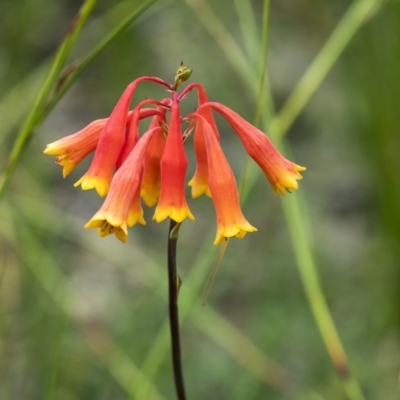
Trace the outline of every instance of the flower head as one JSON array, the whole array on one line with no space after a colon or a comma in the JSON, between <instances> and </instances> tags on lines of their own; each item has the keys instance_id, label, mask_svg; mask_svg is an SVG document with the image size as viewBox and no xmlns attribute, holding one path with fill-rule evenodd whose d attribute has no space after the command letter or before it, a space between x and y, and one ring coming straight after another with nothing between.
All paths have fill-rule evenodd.
<instances>
[{"instance_id":1,"label":"flower head","mask_svg":"<svg viewBox=\"0 0 400 400\"><path fill-rule=\"evenodd\" d=\"M145 224L140 198L150 207L156 205L153 220L160 222L169 218L179 223L187 218L194 219L186 200L185 189L188 161L185 151L185 143L194 128L194 149L196 157L196 170L189 184L194 198L204 194L211 197L215 208L217 223L217 232L214 244L219 244L225 239L233 237L241 238L257 229L249 223L242 213L235 178L221 147L219 134L213 114L215 110L228 121L238 135L247 152L260 166L273 188L275 194L298 188L298 180L302 179L300 172L306 169L285 159L273 145L266 135L226 106L209 100L205 89L198 83L190 84L178 95L177 88L190 77L192 71L181 64L174 83L170 85L158 78L144 77L134 80L125 90L108 119L96 120L78 132L48 145L43 153L57 156L56 162L63 166L63 176L68 175L90 152L95 151L89 170L75 185L87 189L95 188L100 196L107 196L100 209L87 224L85 228L97 228L100 236L115 234L120 241L125 242L128 234L128 228L138 223ZM153 99L145 99L129 111L131 101L138 83L148 80L166 86L172 93L172 97L159 102ZM180 113L180 102L193 89L197 90L198 109L182 119ZM152 117L149 127L142 137L140 119ZM188 121L189 125L182 134L181 124ZM151 108L142 108L148 104Z\"/></svg>"}]
</instances>

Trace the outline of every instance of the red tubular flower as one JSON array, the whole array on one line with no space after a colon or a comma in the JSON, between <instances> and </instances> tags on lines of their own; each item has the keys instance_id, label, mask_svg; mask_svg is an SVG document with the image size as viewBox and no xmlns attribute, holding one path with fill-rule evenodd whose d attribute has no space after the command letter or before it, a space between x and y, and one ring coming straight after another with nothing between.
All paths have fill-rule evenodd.
<instances>
[{"instance_id":1,"label":"red tubular flower","mask_svg":"<svg viewBox=\"0 0 400 400\"><path fill-rule=\"evenodd\" d=\"M94 121L81 130L74 134L61 139L48 145L44 151L44 154L57 156L56 159L56 163L63 166L63 177L65 178L84 158L96 148L100 134L109 119L100 119Z\"/></svg>"},{"instance_id":2,"label":"red tubular flower","mask_svg":"<svg viewBox=\"0 0 400 400\"><path fill-rule=\"evenodd\" d=\"M196 169L193 177L188 183L192 188L192 197L196 198L202 195L203 193L210 197L211 197L208 181L208 173L207 156L203 133L203 124L201 120L198 119L194 136L194 146L196 158ZM199 108L203 104L208 102L208 96L204 88L199 84L193 83L184 90L180 96L180 98L184 98L185 94L194 88L196 88L198 92L198 104ZM212 112L213 111L209 108L200 109L198 113L203 116L210 125L217 138L219 138L219 134Z\"/></svg>"},{"instance_id":3,"label":"red tubular flower","mask_svg":"<svg viewBox=\"0 0 400 400\"><path fill-rule=\"evenodd\" d=\"M209 186L208 171L208 166L206 146L204 136L203 121L200 119L197 120L196 128L193 139L196 158L196 169L193 178L189 181L188 185L192 187L192 197L196 198L204 194L211 198L211 194Z\"/></svg>"},{"instance_id":4,"label":"red tubular flower","mask_svg":"<svg viewBox=\"0 0 400 400\"><path fill-rule=\"evenodd\" d=\"M200 119L204 128L204 141L207 153L208 169L208 182L217 217L217 234L214 242L215 246L227 238L234 237L243 238L247 232L253 232L258 230L250 224L243 215L241 210L235 177L223 152L218 139L214 133L212 127L205 118L196 113L188 116L194 116Z\"/></svg>"},{"instance_id":5,"label":"red tubular flower","mask_svg":"<svg viewBox=\"0 0 400 400\"><path fill-rule=\"evenodd\" d=\"M170 123L164 151L161 161L161 191L159 200L153 217L158 223L169 217L178 223L183 221L187 217L194 220L194 218L188 207L185 195L185 178L188 162L185 152L182 135L180 117L180 113L177 93L173 92L173 101L171 109Z\"/></svg>"},{"instance_id":6,"label":"red tubular flower","mask_svg":"<svg viewBox=\"0 0 400 400\"><path fill-rule=\"evenodd\" d=\"M115 107L101 133L95 155L88 171L79 181L75 183L75 187L81 185L83 190L95 188L98 193L102 197L106 195L109 189L115 167L125 140L125 129L128 117L129 106L137 85L140 82L146 80L154 81L170 88L171 86L158 78L150 77L143 77L135 80L127 87Z\"/></svg>"},{"instance_id":7,"label":"red tubular flower","mask_svg":"<svg viewBox=\"0 0 400 400\"><path fill-rule=\"evenodd\" d=\"M143 164L143 157L146 147L154 134L156 134L162 128L153 128L147 132L142 136L133 150L122 166L115 174L112 180L110 190L101 208L85 226L85 228L97 228L100 236L103 237L114 233L120 241L125 243L128 234L127 227L131 227L137 223L145 224L143 217L143 211L140 204L140 187Z\"/></svg>"},{"instance_id":8,"label":"red tubular flower","mask_svg":"<svg viewBox=\"0 0 400 400\"><path fill-rule=\"evenodd\" d=\"M56 156L56 163L63 166L63 176L64 178L89 154L96 149L99 139L100 134L109 119L107 118L94 121L81 130L74 134L70 135L52 143L48 144L43 153L48 155L52 155ZM141 109L139 117L141 119L146 118L154 114L155 109ZM128 114L128 122L133 112L131 110Z\"/></svg>"},{"instance_id":9,"label":"red tubular flower","mask_svg":"<svg viewBox=\"0 0 400 400\"><path fill-rule=\"evenodd\" d=\"M161 177L160 164L165 146L165 141L164 132L162 131L155 133L146 149L144 156L143 175L141 189L141 195L147 206L151 207L156 204L160 196L161 184ZM156 127L165 126L166 120L166 111L165 107L160 106L157 108L161 115L155 115L150 124L149 129ZM160 104L168 105L171 103L171 99L163 99Z\"/></svg>"},{"instance_id":10,"label":"red tubular flower","mask_svg":"<svg viewBox=\"0 0 400 400\"><path fill-rule=\"evenodd\" d=\"M286 190L293 189L298 190L298 185L297 181L303 177L298 173L306 170L306 168L295 164L283 157L264 133L245 120L232 110L222 104L214 102L210 102L200 107L199 111L203 108L213 108L226 118L238 135L244 146L247 152L257 163L263 171L273 188L275 196L279 192L285 196Z\"/></svg>"}]
</instances>

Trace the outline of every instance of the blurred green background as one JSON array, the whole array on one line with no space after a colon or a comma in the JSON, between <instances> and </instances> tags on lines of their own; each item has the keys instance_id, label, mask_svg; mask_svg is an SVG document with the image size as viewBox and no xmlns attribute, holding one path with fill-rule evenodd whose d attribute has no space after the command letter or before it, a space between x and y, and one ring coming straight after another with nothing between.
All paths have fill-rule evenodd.
<instances>
[{"instance_id":1,"label":"blurred green background","mask_svg":"<svg viewBox=\"0 0 400 400\"><path fill-rule=\"evenodd\" d=\"M378 1L285 136L286 144L291 146L291 159L307 168L298 193L277 199L263 176L250 173L242 211L259 232L230 242L206 305L201 306L201 294L219 249L213 246L216 225L212 203L207 197L188 201L196 220L183 222L178 246L178 269L183 282L180 294L183 359L188 399L320 399L346 399L317 329L296 266L296 255L282 207L296 195L305 203L302 220L318 268L324 292L354 373L367 399L399 399L398 378L400 368L399 327L400 200L398 169L400 158L400 3L396 1ZM147 225L132 228L125 246L114 237L100 239L95 231L82 228L103 202L93 191L85 192L72 186L88 168L84 162L64 180L53 158L41 154L46 144L75 132L93 120L106 117L129 82L142 75L155 75L171 82L181 60L194 70L191 80L203 84L212 100L226 104L250 121L254 121L257 99L243 73L246 65L260 66L263 1L157 1L124 33L111 43L90 65L33 135L0 202L0 400L174 399L167 320L166 223L151 222L152 210L145 209ZM6 166L8 154L54 54L82 2L77 1L25 0L0 0L0 167ZM275 109L279 110L324 44L352 2L315 0L271 1L269 13L268 72ZM100 0L91 14L69 60L82 57L131 10L135 1L111 2ZM223 147L239 181L248 158L228 124L218 118ZM144 82L136 92L135 101L148 97L164 98L165 90ZM187 113L195 107L194 93L182 106ZM194 171L193 151L189 143L190 164L188 179ZM269 118L264 107L261 116Z\"/></svg>"}]
</instances>

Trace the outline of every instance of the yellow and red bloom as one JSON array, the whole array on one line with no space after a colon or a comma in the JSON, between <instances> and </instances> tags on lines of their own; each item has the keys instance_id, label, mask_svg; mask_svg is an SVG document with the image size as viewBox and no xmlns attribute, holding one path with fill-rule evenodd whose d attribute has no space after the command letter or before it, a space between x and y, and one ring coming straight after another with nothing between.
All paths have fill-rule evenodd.
<instances>
[{"instance_id":1,"label":"yellow and red bloom","mask_svg":"<svg viewBox=\"0 0 400 400\"><path fill-rule=\"evenodd\" d=\"M64 178L90 153L95 150L99 139L100 133L109 119L101 119L94 121L84 128L76 133L68 136L57 141L47 145L46 149L44 150L44 154L56 156L56 163L63 166L63 176Z\"/></svg>"},{"instance_id":2,"label":"yellow and red bloom","mask_svg":"<svg viewBox=\"0 0 400 400\"><path fill-rule=\"evenodd\" d=\"M163 154L165 146L166 120L166 110L165 105L170 105L171 101L170 99L165 99L160 102L162 106L158 106L157 109L161 114L155 115L150 124L149 129L156 127L162 127L163 130L155 134L154 134L147 147L144 155L143 166L143 173L141 189L141 195L147 206L151 207L155 205L159 199L161 188L161 175L160 166L161 158Z\"/></svg>"},{"instance_id":3,"label":"yellow and red bloom","mask_svg":"<svg viewBox=\"0 0 400 400\"><path fill-rule=\"evenodd\" d=\"M279 192L284 196L287 190L293 189L297 191L298 187L297 180L303 179L299 172L307 170L306 168L295 164L284 158L274 146L268 137L261 131L245 120L232 110L222 104L214 102L209 102L204 107L209 107L214 109L220 113L231 125L238 135L248 153L260 167L273 187L275 196Z\"/></svg>"},{"instance_id":4,"label":"yellow and red bloom","mask_svg":"<svg viewBox=\"0 0 400 400\"><path fill-rule=\"evenodd\" d=\"M178 101L178 96L176 92L173 93L173 101L171 107L171 114L169 127L164 150L160 163L161 177L161 191L159 200L154 214L153 219L160 222L169 217L178 223L183 221L187 217L193 220L195 218L190 211L186 200L185 191L185 179L188 162L185 152L182 134L180 116L180 111Z\"/></svg>"},{"instance_id":5,"label":"yellow and red bloom","mask_svg":"<svg viewBox=\"0 0 400 400\"><path fill-rule=\"evenodd\" d=\"M106 236L115 233L118 239L125 243L128 234L127 227L133 226L137 223L144 224L143 211L140 204L140 187L143 164L142 160L146 147L154 133L162 128L153 128L143 135L120 169L116 173L112 181L110 189L105 201L100 209L85 226L87 228L97 228L100 236Z\"/></svg>"},{"instance_id":6,"label":"yellow and red bloom","mask_svg":"<svg viewBox=\"0 0 400 400\"><path fill-rule=\"evenodd\" d=\"M109 118L104 118L92 122L84 128L76 133L68 136L57 141L47 145L43 153L48 155L52 155L56 156L56 163L63 167L63 176L64 178L84 159L93 151L97 148L100 135ZM139 114L139 120L154 115L154 109L140 109ZM128 112L128 122L132 116L133 111Z\"/></svg>"},{"instance_id":7,"label":"yellow and red bloom","mask_svg":"<svg viewBox=\"0 0 400 400\"><path fill-rule=\"evenodd\" d=\"M196 83L187 86L179 96L176 90L178 85L171 85L158 78L144 77L135 80L127 87L108 119L95 121L77 133L48 145L44 153L57 156L56 162L63 166L63 176L68 175L91 151L96 151L89 170L74 186L81 185L83 189L95 188L100 196L108 195L100 209L87 224L85 228L97 228L100 236L115 234L120 241L125 242L128 234L128 228L138 223L145 224L141 202L141 197L149 207L156 205L153 219L159 222L169 218L179 223L186 218L194 219L186 200L185 186L188 161L185 151L185 142L194 126L194 148L197 162L194 177L188 182L192 189L192 198L205 194L212 198L216 212L217 228L215 244L232 237L242 237L257 230L246 219L242 213L235 178L221 147L218 130L213 115L213 110L222 115L234 129L247 152L261 168L272 186L275 194L297 189L301 171L306 169L283 157L264 133L246 121L231 109L219 103L209 102L208 95L202 86ZM172 91L172 99L165 99L159 102L150 98L140 102L133 110L129 111L131 101L138 83L146 80L161 84ZM193 89L198 89L198 109L182 119L179 102ZM146 133L140 137L139 119L152 116L152 120ZM189 127L182 133L181 124L189 120ZM150 104L151 108L141 109L145 104ZM166 115L169 111L169 123Z\"/></svg>"},{"instance_id":8,"label":"yellow and red bloom","mask_svg":"<svg viewBox=\"0 0 400 400\"><path fill-rule=\"evenodd\" d=\"M211 198L210 189L208 183L208 173L207 156L203 131L203 123L201 119L198 119L194 136L194 146L196 158L196 169L193 178L189 181L188 185L192 187L192 197L196 198L204 194ZM198 92L198 103L199 107L209 101L208 96L205 90L201 85L195 83L190 85L189 85L180 97L184 97L185 93L193 88L196 88ZM199 113L211 127L213 133L219 138L219 134L212 112L211 108L205 108L199 111Z\"/></svg>"},{"instance_id":9,"label":"yellow and red bloom","mask_svg":"<svg viewBox=\"0 0 400 400\"><path fill-rule=\"evenodd\" d=\"M203 133L206 150L208 165L208 182L217 217L217 231L216 238L214 242L215 245L221 243L224 239L234 237L243 238L247 232L253 232L258 230L245 219L241 210L235 178L212 127L203 116L198 115L198 122L202 122L204 128Z\"/></svg>"}]
</instances>

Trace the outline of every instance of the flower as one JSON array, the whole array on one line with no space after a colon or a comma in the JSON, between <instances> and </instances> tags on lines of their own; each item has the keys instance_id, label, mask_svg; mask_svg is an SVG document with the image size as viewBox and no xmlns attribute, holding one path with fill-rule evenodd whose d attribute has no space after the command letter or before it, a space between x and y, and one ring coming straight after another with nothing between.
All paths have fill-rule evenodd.
<instances>
[{"instance_id":1,"label":"flower","mask_svg":"<svg viewBox=\"0 0 400 400\"><path fill-rule=\"evenodd\" d=\"M202 115L197 115L198 122L202 122L204 128L203 133L206 150L208 166L208 182L217 217L217 234L214 243L216 245L220 243L226 238L235 237L243 238L247 232L253 232L258 230L245 219L242 213L240 206L238 193L235 178L212 127ZM191 115L196 117L196 114Z\"/></svg>"},{"instance_id":2,"label":"flower","mask_svg":"<svg viewBox=\"0 0 400 400\"><path fill-rule=\"evenodd\" d=\"M100 133L109 119L100 119L94 121L81 130L74 134L61 139L48 145L44 151L44 154L57 156L56 159L56 163L63 166L63 176L64 178L89 154L96 148Z\"/></svg>"},{"instance_id":3,"label":"flower","mask_svg":"<svg viewBox=\"0 0 400 400\"><path fill-rule=\"evenodd\" d=\"M161 158L163 154L165 146L165 139L164 135L167 131L163 130L154 134L147 147L144 155L143 166L143 173L141 189L141 195L147 206L151 207L155 205L159 199L161 187L161 175L160 166ZM156 107L161 114L159 114L154 116L150 124L149 128L160 126L166 129L166 108L162 106ZM160 102L163 105L169 105L171 101L170 99L165 99Z\"/></svg>"},{"instance_id":4,"label":"flower","mask_svg":"<svg viewBox=\"0 0 400 400\"><path fill-rule=\"evenodd\" d=\"M187 216L193 220L194 218L188 207L185 195L185 178L188 162L185 152L181 129L180 114L177 92L173 92L173 101L171 107L171 116L165 146L160 165L161 173L161 191L159 200L154 214L153 219L160 222L169 217L180 224Z\"/></svg>"},{"instance_id":5,"label":"flower","mask_svg":"<svg viewBox=\"0 0 400 400\"><path fill-rule=\"evenodd\" d=\"M306 169L283 157L264 133L222 104L210 101L204 88L198 83L189 84L178 96L177 87L189 78L191 70L181 64L173 85L154 77L144 77L134 80L125 90L108 119L96 120L78 132L48 145L43 153L57 156L56 162L63 166L64 177L90 153L96 150L88 172L75 185L87 189L95 188L100 196L107 196L102 206L85 227L96 228L101 237L114 234L123 242L127 240L128 228L138 223L145 224L140 198L151 208L156 205L152 220L159 222L169 218L180 224L185 218L194 219L186 200L185 185L188 160L185 151L185 144L194 128L193 140L196 159L196 169L189 183L193 198L205 194L212 199L216 213L217 231L214 244L219 244L225 239L235 237L242 238L249 232L258 230L247 221L242 212L235 178L220 144L220 136L213 114L215 110L228 121L238 135L245 149L261 168L272 186L275 194L284 194L291 189L298 189L298 180L303 178L299 173ZM147 99L140 102L129 112L130 104L137 85L143 81L152 81L167 87L172 93L172 98L166 98L160 102L153 99ZM182 119L180 113L180 102L193 89L197 90L198 109ZM140 135L141 127L140 120L152 116L151 122L145 134ZM182 132L181 124L188 121L190 125ZM166 115L170 111L169 123ZM142 108L150 104L151 108Z\"/></svg>"},{"instance_id":6,"label":"flower","mask_svg":"<svg viewBox=\"0 0 400 400\"><path fill-rule=\"evenodd\" d=\"M143 217L143 211L140 205L140 188L142 169L143 167L142 160L146 147L154 134L162 128L152 128L140 138L137 144L121 167L116 173L113 178L110 189L105 201L99 210L85 226L85 228L97 228L98 232L101 237L114 233L120 241L125 242L128 234L127 230L127 226L131 227L138 223L145 225Z\"/></svg>"},{"instance_id":7,"label":"flower","mask_svg":"<svg viewBox=\"0 0 400 400\"><path fill-rule=\"evenodd\" d=\"M207 156L204 139L203 130L203 123L200 118L197 123L194 135L194 145L196 157L196 169L193 178L189 181L188 185L192 187L192 197L196 198L202 195L203 193L210 197L211 195L208 183L208 173ZM198 112L202 116L203 116L211 128L213 133L219 138L219 134L212 112L211 108L205 108ZM204 88L198 84L192 84L185 90L189 90L193 87L198 89L198 101L199 107L208 102L208 96Z\"/></svg>"},{"instance_id":8,"label":"flower","mask_svg":"<svg viewBox=\"0 0 400 400\"><path fill-rule=\"evenodd\" d=\"M273 188L275 196L279 191L283 196L290 189L298 190L298 184L296 180L303 179L299 172L307 170L306 168L295 164L283 157L264 133L245 120L232 110L222 104L214 102L209 102L199 108L199 112L203 108L209 107L213 108L221 114L231 125L238 135L244 146L248 154L253 158L263 171Z\"/></svg>"},{"instance_id":9,"label":"flower","mask_svg":"<svg viewBox=\"0 0 400 400\"><path fill-rule=\"evenodd\" d=\"M76 133L49 144L43 152L44 154L56 156L56 163L63 166L63 176L64 178L89 154L96 149L99 139L100 134L109 119L107 118L94 121L81 130ZM147 118L149 116L154 115L154 109L140 109L139 115L139 119ZM132 116L133 111L128 112L128 122Z\"/></svg>"}]
</instances>

